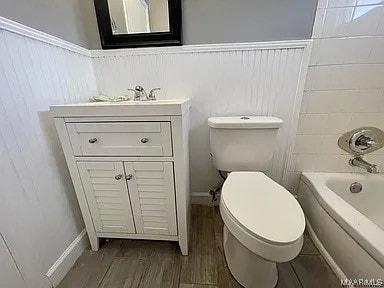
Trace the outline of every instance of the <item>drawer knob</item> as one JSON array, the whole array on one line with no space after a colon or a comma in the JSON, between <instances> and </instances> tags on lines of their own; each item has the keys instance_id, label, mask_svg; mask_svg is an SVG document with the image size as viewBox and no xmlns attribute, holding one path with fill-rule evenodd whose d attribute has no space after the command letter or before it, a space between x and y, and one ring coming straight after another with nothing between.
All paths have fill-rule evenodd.
<instances>
[{"instance_id":1,"label":"drawer knob","mask_svg":"<svg viewBox=\"0 0 384 288\"><path fill-rule=\"evenodd\" d=\"M97 138L91 138L90 140L89 138L89 143L91 143L92 144L97 142Z\"/></svg>"},{"instance_id":2,"label":"drawer knob","mask_svg":"<svg viewBox=\"0 0 384 288\"><path fill-rule=\"evenodd\" d=\"M150 140L147 138L142 138L141 141L141 143L146 143Z\"/></svg>"},{"instance_id":3,"label":"drawer knob","mask_svg":"<svg viewBox=\"0 0 384 288\"><path fill-rule=\"evenodd\" d=\"M128 174L126 177L126 180L130 180L134 177L133 176L132 174Z\"/></svg>"},{"instance_id":4,"label":"drawer knob","mask_svg":"<svg viewBox=\"0 0 384 288\"><path fill-rule=\"evenodd\" d=\"M122 174L119 174L115 176L116 181L117 180L120 180L122 178Z\"/></svg>"}]
</instances>

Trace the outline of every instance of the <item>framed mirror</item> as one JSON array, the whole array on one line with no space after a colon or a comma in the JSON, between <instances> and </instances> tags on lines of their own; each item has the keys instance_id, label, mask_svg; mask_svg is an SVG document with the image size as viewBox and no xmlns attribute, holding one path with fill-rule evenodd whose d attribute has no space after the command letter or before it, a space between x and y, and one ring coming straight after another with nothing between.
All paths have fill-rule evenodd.
<instances>
[{"instance_id":1,"label":"framed mirror","mask_svg":"<svg viewBox=\"0 0 384 288\"><path fill-rule=\"evenodd\" d=\"M181 0L94 0L101 42L103 49L124 48L152 46L182 45L181 28Z\"/></svg>"}]
</instances>

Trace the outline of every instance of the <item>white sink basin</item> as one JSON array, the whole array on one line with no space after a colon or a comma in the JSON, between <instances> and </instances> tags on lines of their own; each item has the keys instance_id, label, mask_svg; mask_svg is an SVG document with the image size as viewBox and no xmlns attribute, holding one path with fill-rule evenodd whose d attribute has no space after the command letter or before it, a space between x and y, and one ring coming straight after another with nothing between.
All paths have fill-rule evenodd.
<instances>
[{"instance_id":1,"label":"white sink basin","mask_svg":"<svg viewBox=\"0 0 384 288\"><path fill-rule=\"evenodd\" d=\"M87 106L114 105L156 105L171 104L175 104L177 105L185 101L185 99L175 99L173 100L157 100L139 101L129 100L131 101L113 102L91 102L75 104L56 105L52 105L52 107L57 106L67 106L65 107L72 106Z\"/></svg>"},{"instance_id":2,"label":"white sink basin","mask_svg":"<svg viewBox=\"0 0 384 288\"><path fill-rule=\"evenodd\" d=\"M109 102L92 102L75 104L55 105L50 106L50 110L52 111L54 117L80 117L97 115L100 116L140 116L153 115L151 116L182 115L190 106L190 99L176 99L174 100L161 100L139 101Z\"/></svg>"},{"instance_id":3,"label":"white sink basin","mask_svg":"<svg viewBox=\"0 0 384 288\"><path fill-rule=\"evenodd\" d=\"M139 101L130 101L126 102L127 104L142 105L154 105L171 104L179 104L185 100L183 99L180 100L176 99L174 100L157 100Z\"/></svg>"}]
</instances>

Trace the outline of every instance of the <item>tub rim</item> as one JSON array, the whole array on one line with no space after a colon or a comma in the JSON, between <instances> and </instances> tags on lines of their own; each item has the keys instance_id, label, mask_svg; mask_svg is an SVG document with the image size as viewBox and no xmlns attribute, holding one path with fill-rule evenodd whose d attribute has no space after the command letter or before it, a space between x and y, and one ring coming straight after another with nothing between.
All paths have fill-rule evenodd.
<instances>
[{"instance_id":1,"label":"tub rim","mask_svg":"<svg viewBox=\"0 0 384 288\"><path fill-rule=\"evenodd\" d=\"M301 179L311 192L319 203L332 218L374 259L378 262L380 266L384 268L384 230L371 220L364 215L329 188L326 184L327 180L334 176L349 178L353 178L354 176L373 177L384 177L384 175L370 175L359 173L336 173L314 172L302 172Z\"/></svg>"}]
</instances>

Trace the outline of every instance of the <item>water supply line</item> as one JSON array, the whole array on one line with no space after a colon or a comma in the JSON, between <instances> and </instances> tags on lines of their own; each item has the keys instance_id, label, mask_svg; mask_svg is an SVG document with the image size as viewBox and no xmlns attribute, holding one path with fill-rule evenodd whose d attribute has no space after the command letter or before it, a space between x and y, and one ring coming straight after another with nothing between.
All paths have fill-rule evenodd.
<instances>
[{"instance_id":1,"label":"water supply line","mask_svg":"<svg viewBox=\"0 0 384 288\"><path fill-rule=\"evenodd\" d=\"M209 190L209 195L211 195L211 203L216 202L220 196L223 183L222 183L218 185ZM218 171L222 179L225 181L228 175L228 172L220 171L220 170Z\"/></svg>"}]
</instances>

